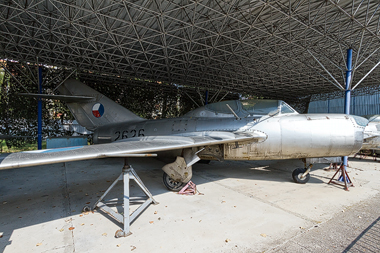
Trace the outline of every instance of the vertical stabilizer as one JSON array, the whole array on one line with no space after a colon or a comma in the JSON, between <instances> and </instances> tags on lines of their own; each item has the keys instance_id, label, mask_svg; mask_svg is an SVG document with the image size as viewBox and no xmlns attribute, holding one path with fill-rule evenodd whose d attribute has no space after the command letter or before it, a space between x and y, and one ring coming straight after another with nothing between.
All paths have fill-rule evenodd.
<instances>
[{"instance_id":1,"label":"vertical stabilizer","mask_svg":"<svg viewBox=\"0 0 380 253\"><path fill-rule=\"evenodd\" d=\"M120 105L79 81L74 79L69 79L62 84L58 89L62 95L73 96L81 96L94 97L88 101L67 102L67 105L79 124L90 130L95 130L97 127L120 122L142 121L144 119L136 115L127 109Z\"/></svg>"}]
</instances>

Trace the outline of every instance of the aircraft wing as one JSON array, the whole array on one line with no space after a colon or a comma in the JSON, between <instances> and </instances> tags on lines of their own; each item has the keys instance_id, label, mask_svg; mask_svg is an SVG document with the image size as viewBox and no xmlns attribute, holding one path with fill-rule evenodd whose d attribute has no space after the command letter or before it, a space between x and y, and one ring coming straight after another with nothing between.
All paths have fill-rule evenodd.
<instances>
[{"instance_id":1,"label":"aircraft wing","mask_svg":"<svg viewBox=\"0 0 380 253\"><path fill-rule=\"evenodd\" d=\"M56 163L63 162L75 161L109 157L115 156L119 156L123 154L137 154L179 149L235 142L247 141L260 142L264 141L268 136L264 133L259 131L249 132L216 132L197 132L184 135L156 136L152 136L132 138L105 144L92 145L52 149L29 151L8 154L0 158L0 170Z\"/></svg>"}]
</instances>

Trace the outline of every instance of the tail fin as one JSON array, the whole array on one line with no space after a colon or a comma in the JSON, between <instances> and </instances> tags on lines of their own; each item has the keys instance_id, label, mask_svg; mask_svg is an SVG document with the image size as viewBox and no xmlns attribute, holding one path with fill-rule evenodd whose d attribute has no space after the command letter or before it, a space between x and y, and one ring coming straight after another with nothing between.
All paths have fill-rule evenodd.
<instances>
[{"instance_id":1,"label":"tail fin","mask_svg":"<svg viewBox=\"0 0 380 253\"><path fill-rule=\"evenodd\" d=\"M65 81L58 89L62 95L73 96L77 96L79 95L94 98L84 102L79 100L76 102L66 102L70 110L79 124L90 130L94 130L98 127L113 123L132 121L140 121L144 120L127 109L116 103L115 102L77 80L71 79Z\"/></svg>"}]
</instances>

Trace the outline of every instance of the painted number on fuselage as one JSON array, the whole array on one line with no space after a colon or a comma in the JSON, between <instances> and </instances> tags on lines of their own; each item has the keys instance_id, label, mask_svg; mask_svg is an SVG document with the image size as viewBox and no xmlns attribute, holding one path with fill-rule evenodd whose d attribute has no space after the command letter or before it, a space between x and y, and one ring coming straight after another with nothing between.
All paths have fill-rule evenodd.
<instances>
[{"instance_id":1,"label":"painted number on fuselage","mask_svg":"<svg viewBox=\"0 0 380 253\"><path fill-rule=\"evenodd\" d=\"M130 131L125 130L121 132L122 131L116 131L115 133L116 137L114 141L116 141L120 139L124 139L128 138L139 137L144 136L144 129L139 129L137 133L137 130L134 129Z\"/></svg>"}]
</instances>

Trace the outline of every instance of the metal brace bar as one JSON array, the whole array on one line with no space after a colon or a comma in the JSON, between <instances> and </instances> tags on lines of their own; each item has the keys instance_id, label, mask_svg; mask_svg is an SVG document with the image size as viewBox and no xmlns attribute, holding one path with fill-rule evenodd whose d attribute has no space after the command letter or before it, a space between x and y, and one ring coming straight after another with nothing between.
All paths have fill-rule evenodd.
<instances>
[{"instance_id":1,"label":"metal brace bar","mask_svg":"<svg viewBox=\"0 0 380 253\"><path fill-rule=\"evenodd\" d=\"M211 102L214 101L214 97L216 99L222 89L221 87L217 92L215 92L209 101Z\"/></svg>"},{"instance_id":2,"label":"metal brace bar","mask_svg":"<svg viewBox=\"0 0 380 253\"><path fill-rule=\"evenodd\" d=\"M123 223L124 219L123 221L123 215L115 212L112 208L108 207L105 203L101 202L99 202L96 207L97 207L103 211L107 213L117 220L119 223Z\"/></svg>"},{"instance_id":3,"label":"metal brace bar","mask_svg":"<svg viewBox=\"0 0 380 253\"><path fill-rule=\"evenodd\" d=\"M142 211L143 211L151 204L152 200L150 199L147 200L141 205L131 214L129 218L131 220L128 222L132 223ZM124 227L124 231L128 231L125 229ZM124 222L124 226L126 225ZM129 227L128 228L129 230Z\"/></svg>"},{"instance_id":4,"label":"metal brace bar","mask_svg":"<svg viewBox=\"0 0 380 253\"><path fill-rule=\"evenodd\" d=\"M30 75L29 75L22 70L18 67L18 64L15 64L14 66L19 72L20 74L21 72L24 77L25 77L31 82L35 85L38 86L38 80L36 84L36 80L32 80L34 79L30 78ZM32 77L33 76L34 78L35 72L32 72L29 65L31 64L26 63L24 64L20 63L21 66L26 66L26 69L28 69ZM38 79L38 76L37 77Z\"/></svg>"},{"instance_id":5,"label":"metal brace bar","mask_svg":"<svg viewBox=\"0 0 380 253\"><path fill-rule=\"evenodd\" d=\"M342 90L346 90L341 85L332 75L323 65L324 64L320 63L318 59L308 50L307 51L320 65L329 75L338 85Z\"/></svg>"},{"instance_id":6,"label":"metal brace bar","mask_svg":"<svg viewBox=\"0 0 380 253\"><path fill-rule=\"evenodd\" d=\"M1 63L0 64L9 75L13 78L14 78L17 83L23 88L24 88L24 89L28 94L29 92L17 79L5 66Z\"/></svg>"},{"instance_id":7,"label":"metal brace bar","mask_svg":"<svg viewBox=\"0 0 380 253\"><path fill-rule=\"evenodd\" d=\"M195 102L193 98L189 95L188 94L186 91L183 91L192 101L194 103L198 106L196 107L201 107L198 105L199 104Z\"/></svg>"},{"instance_id":8,"label":"metal brace bar","mask_svg":"<svg viewBox=\"0 0 380 253\"><path fill-rule=\"evenodd\" d=\"M358 68L365 62L375 53L380 49L380 48L377 48L376 50L372 52L369 56L360 63L356 68Z\"/></svg>"},{"instance_id":9,"label":"metal brace bar","mask_svg":"<svg viewBox=\"0 0 380 253\"><path fill-rule=\"evenodd\" d=\"M111 185L99 199L95 204L94 203L93 209L97 209L96 208L98 205L110 191L117 183L120 180L122 180L122 175L119 175L119 176Z\"/></svg>"},{"instance_id":10,"label":"metal brace bar","mask_svg":"<svg viewBox=\"0 0 380 253\"><path fill-rule=\"evenodd\" d=\"M70 76L71 78L71 75L77 70L74 69L60 84L52 91L54 92L66 81Z\"/></svg>"},{"instance_id":11,"label":"metal brace bar","mask_svg":"<svg viewBox=\"0 0 380 253\"><path fill-rule=\"evenodd\" d=\"M368 75L380 64L380 60L365 76L351 89L354 90Z\"/></svg>"},{"instance_id":12,"label":"metal brace bar","mask_svg":"<svg viewBox=\"0 0 380 253\"><path fill-rule=\"evenodd\" d=\"M197 93L200 97L200 99L202 103L203 107L205 104L205 102L201 93L200 92L199 88L195 90L197 91Z\"/></svg>"},{"instance_id":13,"label":"metal brace bar","mask_svg":"<svg viewBox=\"0 0 380 253\"><path fill-rule=\"evenodd\" d=\"M357 68L356 67L358 62L358 58L359 59L362 47L363 37L364 39L364 34L365 30L363 28L362 33L362 34L361 38L360 43L356 57L354 67L353 65L352 75L349 86L347 87L351 87L351 84L353 81L355 74Z\"/></svg>"},{"instance_id":14,"label":"metal brace bar","mask_svg":"<svg viewBox=\"0 0 380 253\"><path fill-rule=\"evenodd\" d=\"M228 91L219 101L219 102L223 100L230 92Z\"/></svg>"},{"instance_id":15,"label":"metal brace bar","mask_svg":"<svg viewBox=\"0 0 380 253\"><path fill-rule=\"evenodd\" d=\"M341 88L338 86L333 82L326 77L320 73L317 73L324 78L326 80L338 88Z\"/></svg>"},{"instance_id":16,"label":"metal brace bar","mask_svg":"<svg viewBox=\"0 0 380 253\"><path fill-rule=\"evenodd\" d=\"M152 195L143 183L134 170L131 165L129 165L126 156L124 159L124 164L122 172L95 204L93 209L99 208L100 209L114 218L119 222L123 224L123 229L116 231L115 236L116 238L121 237L125 237L132 234L130 231L130 225L151 203L158 204L154 199ZM101 202L103 199L119 181L123 181L124 188L123 195L123 200L124 210L123 214L117 213L112 209L105 203ZM143 204L141 204L131 215L129 210L131 198L129 188L131 179L133 179L145 194L148 197ZM141 155L142 154L136 154Z\"/></svg>"}]
</instances>

